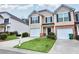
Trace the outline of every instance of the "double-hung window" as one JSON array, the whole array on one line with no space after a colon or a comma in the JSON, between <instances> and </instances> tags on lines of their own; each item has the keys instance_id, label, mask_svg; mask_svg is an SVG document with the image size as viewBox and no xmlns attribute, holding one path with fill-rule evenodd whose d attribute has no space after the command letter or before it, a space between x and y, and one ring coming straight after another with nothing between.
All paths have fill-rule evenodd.
<instances>
[{"instance_id":1,"label":"double-hung window","mask_svg":"<svg viewBox=\"0 0 79 59\"><path fill-rule=\"evenodd\" d=\"M39 23L39 16L32 16L31 19L31 24L35 23Z\"/></svg>"},{"instance_id":2,"label":"double-hung window","mask_svg":"<svg viewBox=\"0 0 79 59\"><path fill-rule=\"evenodd\" d=\"M52 17L50 16L51 17L46 17L45 21L46 19L46 23L51 23L52 21Z\"/></svg>"},{"instance_id":3,"label":"double-hung window","mask_svg":"<svg viewBox=\"0 0 79 59\"><path fill-rule=\"evenodd\" d=\"M63 22L63 14L58 14L58 22Z\"/></svg>"},{"instance_id":4,"label":"double-hung window","mask_svg":"<svg viewBox=\"0 0 79 59\"><path fill-rule=\"evenodd\" d=\"M64 21L69 21L69 14L68 13L64 13Z\"/></svg>"},{"instance_id":5,"label":"double-hung window","mask_svg":"<svg viewBox=\"0 0 79 59\"><path fill-rule=\"evenodd\" d=\"M58 20L57 18L58 22L62 22L69 21L69 13L67 12L63 13L59 13L58 16Z\"/></svg>"}]
</instances>

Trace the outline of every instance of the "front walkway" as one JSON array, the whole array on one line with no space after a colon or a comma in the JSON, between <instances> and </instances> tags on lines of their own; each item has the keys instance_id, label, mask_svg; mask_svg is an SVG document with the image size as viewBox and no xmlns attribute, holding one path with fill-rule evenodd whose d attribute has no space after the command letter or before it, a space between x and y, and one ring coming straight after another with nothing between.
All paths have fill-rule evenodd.
<instances>
[{"instance_id":1,"label":"front walkway","mask_svg":"<svg viewBox=\"0 0 79 59\"><path fill-rule=\"evenodd\" d=\"M75 40L57 40L53 47L52 48L49 52L49 53L60 54L79 54L79 41Z\"/></svg>"}]
</instances>

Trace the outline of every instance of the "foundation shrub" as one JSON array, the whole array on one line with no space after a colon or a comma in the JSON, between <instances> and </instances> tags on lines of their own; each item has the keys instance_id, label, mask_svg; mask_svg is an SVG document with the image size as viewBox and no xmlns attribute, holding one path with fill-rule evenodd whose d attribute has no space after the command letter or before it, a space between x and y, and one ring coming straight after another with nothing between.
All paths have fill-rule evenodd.
<instances>
[{"instance_id":1,"label":"foundation shrub","mask_svg":"<svg viewBox=\"0 0 79 59\"><path fill-rule=\"evenodd\" d=\"M47 35L47 39L48 38L55 40L56 40L56 35L52 32L51 32Z\"/></svg>"}]
</instances>

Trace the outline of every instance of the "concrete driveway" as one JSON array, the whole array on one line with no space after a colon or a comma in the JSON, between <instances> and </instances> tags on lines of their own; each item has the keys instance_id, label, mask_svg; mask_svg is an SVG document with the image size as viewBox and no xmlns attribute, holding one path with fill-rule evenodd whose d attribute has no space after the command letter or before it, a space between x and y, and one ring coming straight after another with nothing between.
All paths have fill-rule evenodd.
<instances>
[{"instance_id":1,"label":"concrete driveway","mask_svg":"<svg viewBox=\"0 0 79 59\"><path fill-rule=\"evenodd\" d=\"M53 47L49 52L49 53L60 54L79 54L79 41L75 40L57 40Z\"/></svg>"}]
</instances>

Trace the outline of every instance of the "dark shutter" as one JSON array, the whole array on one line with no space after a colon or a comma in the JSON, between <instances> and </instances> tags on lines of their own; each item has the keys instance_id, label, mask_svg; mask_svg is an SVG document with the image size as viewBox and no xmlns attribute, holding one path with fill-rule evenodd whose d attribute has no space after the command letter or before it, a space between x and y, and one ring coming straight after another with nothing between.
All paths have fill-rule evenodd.
<instances>
[{"instance_id":1,"label":"dark shutter","mask_svg":"<svg viewBox=\"0 0 79 59\"><path fill-rule=\"evenodd\" d=\"M46 24L47 22L47 16L46 18Z\"/></svg>"},{"instance_id":2,"label":"dark shutter","mask_svg":"<svg viewBox=\"0 0 79 59\"><path fill-rule=\"evenodd\" d=\"M58 14L56 14L57 21L58 23Z\"/></svg>"},{"instance_id":3,"label":"dark shutter","mask_svg":"<svg viewBox=\"0 0 79 59\"><path fill-rule=\"evenodd\" d=\"M32 25L32 16L30 22Z\"/></svg>"},{"instance_id":4,"label":"dark shutter","mask_svg":"<svg viewBox=\"0 0 79 59\"><path fill-rule=\"evenodd\" d=\"M71 16L69 11L68 13L69 17L69 21L71 21Z\"/></svg>"},{"instance_id":5,"label":"dark shutter","mask_svg":"<svg viewBox=\"0 0 79 59\"><path fill-rule=\"evenodd\" d=\"M38 23L40 23L40 17L38 15Z\"/></svg>"},{"instance_id":6,"label":"dark shutter","mask_svg":"<svg viewBox=\"0 0 79 59\"><path fill-rule=\"evenodd\" d=\"M50 21L52 22L52 15L51 18L50 16L51 20Z\"/></svg>"},{"instance_id":7,"label":"dark shutter","mask_svg":"<svg viewBox=\"0 0 79 59\"><path fill-rule=\"evenodd\" d=\"M78 21L78 14L76 14L76 21Z\"/></svg>"}]
</instances>

